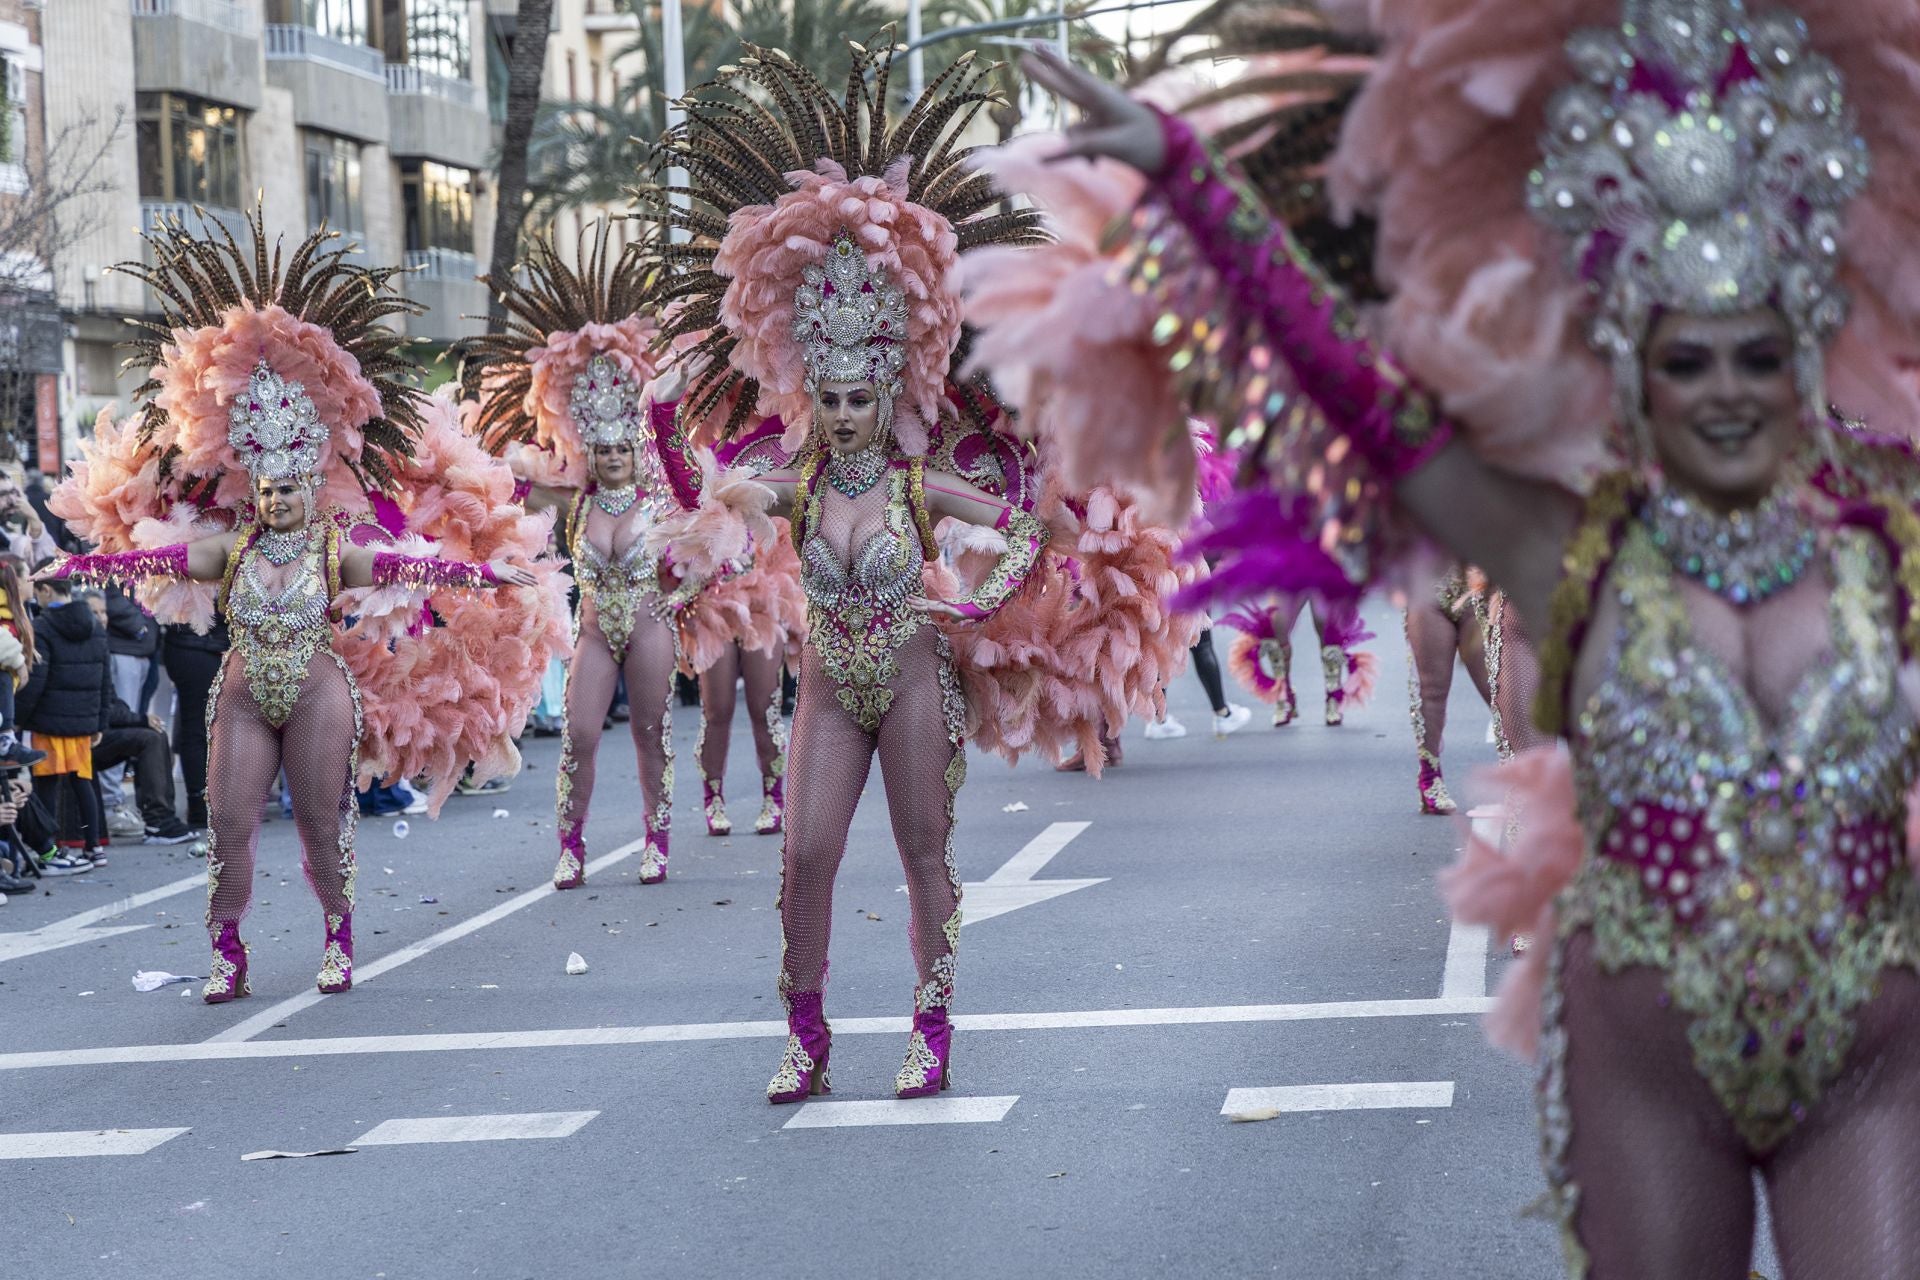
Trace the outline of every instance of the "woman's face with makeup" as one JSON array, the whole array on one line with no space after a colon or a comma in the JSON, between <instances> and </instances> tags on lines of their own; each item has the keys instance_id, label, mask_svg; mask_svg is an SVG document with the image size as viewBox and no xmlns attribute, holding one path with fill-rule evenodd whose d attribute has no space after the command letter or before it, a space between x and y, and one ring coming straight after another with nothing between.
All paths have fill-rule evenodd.
<instances>
[{"instance_id":1,"label":"woman's face with makeup","mask_svg":"<svg viewBox=\"0 0 1920 1280\"><path fill-rule=\"evenodd\" d=\"M1793 341L1788 326L1778 312L1765 308L1730 316L1664 315L1654 325L1645 349L1646 404L1655 454L1669 480L1717 508L1728 510L1754 505L1773 488L1801 440L1801 405L1793 370Z\"/></svg>"}]
</instances>

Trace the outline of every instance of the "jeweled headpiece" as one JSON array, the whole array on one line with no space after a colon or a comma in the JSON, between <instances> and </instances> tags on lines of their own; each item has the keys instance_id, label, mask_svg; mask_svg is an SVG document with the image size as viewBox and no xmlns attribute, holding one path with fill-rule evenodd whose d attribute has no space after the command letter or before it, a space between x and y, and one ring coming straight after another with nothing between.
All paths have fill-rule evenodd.
<instances>
[{"instance_id":1,"label":"jeweled headpiece","mask_svg":"<svg viewBox=\"0 0 1920 1280\"><path fill-rule=\"evenodd\" d=\"M310 481L316 476L328 436L327 426L320 420L315 403L301 382L283 380L263 357L255 364L245 392L234 400L229 412L229 442L255 480L299 477Z\"/></svg>"},{"instance_id":2,"label":"jeweled headpiece","mask_svg":"<svg viewBox=\"0 0 1920 1280\"><path fill-rule=\"evenodd\" d=\"M834 238L823 264L807 266L795 295L793 325L795 338L802 344L809 391L817 392L821 383L874 381L885 398L899 395L904 388L901 375L905 365L908 310L903 293L870 267L852 237L843 232Z\"/></svg>"},{"instance_id":3,"label":"jeweled headpiece","mask_svg":"<svg viewBox=\"0 0 1920 1280\"><path fill-rule=\"evenodd\" d=\"M584 371L575 375L569 401L569 409L579 435L588 447L625 443L637 446L645 431L645 421L641 408L640 386L636 380L626 375L616 361L605 352L593 354Z\"/></svg>"},{"instance_id":4,"label":"jeweled headpiece","mask_svg":"<svg viewBox=\"0 0 1920 1280\"><path fill-rule=\"evenodd\" d=\"M1751 15L1744 0L1627 0L1621 26L1581 30L1565 46L1581 80L1560 91L1549 104L1544 163L1530 177L1529 205L1538 218L1572 238L1572 264L1600 293L1590 339L1611 364L1619 412L1629 424L1644 420L1641 347L1659 310L1726 315L1769 304L1779 307L1795 334L1795 373L1808 412L1826 412L1823 348L1845 322L1848 298L1838 282L1843 207L1865 187L1871 166L1836 68L1808 48L1805 24L1782 9Z\"/></svg>"}]
</instances>

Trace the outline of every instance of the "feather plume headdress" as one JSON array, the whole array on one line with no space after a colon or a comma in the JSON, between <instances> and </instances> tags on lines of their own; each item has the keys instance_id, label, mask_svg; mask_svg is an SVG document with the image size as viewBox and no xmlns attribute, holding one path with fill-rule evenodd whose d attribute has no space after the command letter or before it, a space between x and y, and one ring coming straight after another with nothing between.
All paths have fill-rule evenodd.
<instances>
[{"instance_id":1,"label":"feather plume headdress","mask_svg":"<svg viewBox=\"0 0 1920 1280\"><path fill-rule=\"evenodd\" d=\"M506 282L486 281L497 290L506 314L505 328L461 342L461 375L464 393L479 404L473 427L489 451L516 456L536 478L578 488L586 483L588 455L593 445L627 443L638 449L648 439L641 391L657 370L649 350L658 332L653 320L652 269L636 247L616 253L607 223L597 223L582 239L570 264L547 237L533 240L522 271Z\"/></svg>"},{"instance_id":2,"label":"feather plume headdress","mask_svg":"<svg viewBox=\"0 0 1920 1280\"><path fill-rule=\"evenodd\" d=\"M1885 431L1911 436L1920 425L1920 396L1907 372L1920 357L1920 282L1910 249L1920 231L1920 186L1907 166L1886 162L1920 146L1920 10L1905 0L1794 0L1786 8L1713 0L1413 0L1393 5L1341 0L1342 9L1367 9L1383 42L1381 67L1352 106L1328 175L1337 210L1373 214L1380 228L1379 272L1392 291L1385 337L1416 378L1438 392L1483 453L1524 472L1578 485L1623 444L1605 425L1633 426L1639 411L1639 350L1655 307L1716 312L1773 302L1795 328L1797 372L1809 414L1824 414L1827 398ZM1874 107L1853 119L1847 99Z\"/></svg>"},{"instance_id":3,"label":"feather plume headdress","mask_svg":"<svg viewBox=\"0 0 1920 1280\"><path fill-rule=\"evenodd\" d=\"M269 242L259 212L249 214L250 246L244 249L219 223L206 222L218 236L192 234L176 219L146 236L153 262L125 263L116 268L143 281L158 299L161 315L139 322L126 366L150 371L134 395L140 407L138 426L126 443L138 453L158 460L157 479L197 507L249 511L248 476L297 477L337 498L389 487L420 428L422 395L411 382L417 367L387 319L421 311L396 290L396 269L367 270L345 260L349 250L333 232L318 231L305 237L288 256Z\"/></svg>"},{"instance_id":4,"label":"feather plume headdress","mask_svg":"<svg viewBox=\"0 0 1920 1280\"><path fill-rule=\"evenodd\" d=\"M660 170L681 167L691 176L683 208L663 184L641 193L650 219L691 233L687 243L656 246L667 273L661 287L662 341L705 365L687 392L682 413L695 440L712 443L763 417L780 416L788 427L784 447L797 452L811 419L812 389L829 367L898 386L891 396L894 438L904 453L925 453L939 421L963 328L954 270L961 254L981 245L1039 240L1038 216L1030 210L994 212L999 197L989 176L974 171L959 140L978 111L996 99L982 85L991 68L964 57L931 83L896 124L886 118L889 72L895 54L890 28L879 51L856 45L849 80L840 99L784 53L749 45L739 63L686 97L687 120L667 136L656 159ZM906 331L891 339L879 334L881 322ZM834 271L847 272L843 291Z\"/></svg>"}]
</instances>

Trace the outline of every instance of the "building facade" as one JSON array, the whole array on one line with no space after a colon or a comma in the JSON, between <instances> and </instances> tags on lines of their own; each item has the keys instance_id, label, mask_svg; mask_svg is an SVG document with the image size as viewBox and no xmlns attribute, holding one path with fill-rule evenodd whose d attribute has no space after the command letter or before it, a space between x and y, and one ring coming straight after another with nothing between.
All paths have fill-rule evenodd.
<instances>
[{"instance_id":1,"label":"building facade","mask_svg":"<svg viewBox=\"0 0 1920 1280\"><path fill-rule=\"evenodd\" d=\"M516 0L0 0L0 58L23 67L19 96L45 105L22 131L49 137L109 139L101 190L88 193L69 220L81 233L64 238L45 266L46 303L63 318L63 351L51 378L52 408L38 395L34 412L59 440L35 434L33 454L43 470L55 471L106 404L126 404L145 373L119 369L127 320L154 310L144 285L110 267L144 256L139 232L176 217L193 226L204 217L239 232L257 199L269 234L295 240L322 223L342 233L367 265L405 264L404 292L427 310L406 324L431 360L452 340L479 331L488 296L479 281L491 247L499 127ZM558 0L543 93L552 98L611 78L601 36L584 29L589 0ZM0 161L0 193L9 171ZM561 227L568 243L578 227Z\"/></svg>"}]
</instances>

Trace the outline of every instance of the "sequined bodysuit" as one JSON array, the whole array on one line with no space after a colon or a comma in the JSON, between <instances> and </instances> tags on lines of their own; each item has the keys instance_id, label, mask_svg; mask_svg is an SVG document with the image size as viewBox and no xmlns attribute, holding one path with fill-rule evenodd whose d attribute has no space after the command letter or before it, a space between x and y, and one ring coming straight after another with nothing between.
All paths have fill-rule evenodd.
<instances>
[{"instance_id":1,"label":"sequined bodysuit","mask_svg":"<svg viewBox=\"0 0 1920 1280\"><path fill-rule=\"evenodd\" d=\"M1916 722L1894 679L1900 662L1887 552L1863 530L1837 531L1831 554L1830 659L1806 670L1778 727L1766 726L1750 694L1711 651L1693 639L1691 619L1665 559L1638 522L1630 525L1606 586L1623 611L1602 677L1581 713L1571 741L1590 856L1562 901L1561 934L1591 929L1598 963L1609 972L1640 963L1665 969L1669 995L1688 1014L1695 1062L1752 1148L1765 1152L1786 1137L1837 1075L1852 1043L1852 1015L1873 993L1880 968L1920 961L1920 904L1904 857L1906 797L1915 775Z\"/></svg>"},{"instance_id":2,"label":"sequined bodysuit","mask_svg":"<svg viewBox=\"0 0 1920 1280\"><path fill-rule=\"evenodd\" d=\"M303 851L303 869L333 927L352 907L354 898L355 772L363 719L359 691L346 664L333 648L332 603L340 588L341 531L327 523L314 526L305 550L290 565L273 565L247 536L235 542L222 588L233 644L208 697L209 923L241 920L250 903L261 807L283 770Z\"/></svg>"},{"instance_id":3,"label":"sequined bodysuit","mask_svg":"<svg viewBox=\"0 0 1920 1280\"><path fill-rule=\"evenodd\" d=\"M620 679L625 677L649 838L641 873L650 879L663 875L670 827L673 772L669 710L677 654L673 631L665 620L673 599L662 587L660 557L647 551L647 530L677 507L663 480L647 481L658 472L651 446L635 453L654 465L643 468L638 501L617 516L599 507L591 493L577 495L568 518L568 545L580 591L574 652L567 671L562 749L556 776L556 807L561 848L554 883L571 887L583 880L586 857L584 829L594 787L599 741Z\"/></svg>"}]
</instances>

